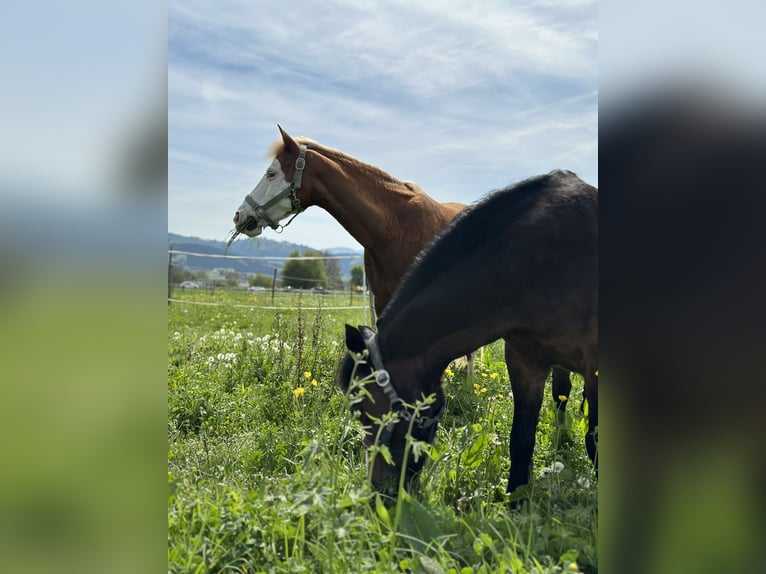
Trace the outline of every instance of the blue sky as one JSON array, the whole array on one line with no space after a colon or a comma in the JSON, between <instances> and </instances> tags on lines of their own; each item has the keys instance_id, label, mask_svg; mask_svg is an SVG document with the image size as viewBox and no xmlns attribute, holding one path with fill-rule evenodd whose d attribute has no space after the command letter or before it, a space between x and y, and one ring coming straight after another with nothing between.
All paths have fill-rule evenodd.
<instances>
[{"instance_id":1,"label":"blue sky","mask_svg":"<svg viewBox=\"0 0 766 574\"><path fill-rule=\"evenodd\" d=\"M597 185L597 2L576 0L551 2L465 1L365 2L345 0L266 2L239 0L187 0L169 3L168 34L169 177L168 228L171 232L223 240L232 228L232 214L267 169L266 150L278 137L277 122L294 136L304 135L380 167L400 179L414 181L436 200L472 203L491 190L555 168L571 169L587 182ZM279 235L268 229L263 236L323 248L359 245L322 209L312 206Z\"/></svg>"}]
</instances>

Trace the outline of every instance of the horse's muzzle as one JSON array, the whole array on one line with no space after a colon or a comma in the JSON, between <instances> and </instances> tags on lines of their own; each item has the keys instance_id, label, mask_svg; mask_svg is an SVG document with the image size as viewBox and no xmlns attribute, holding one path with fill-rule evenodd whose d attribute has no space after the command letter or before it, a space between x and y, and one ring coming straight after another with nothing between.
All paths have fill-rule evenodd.
<instances>
[{"instance_id":1,"label":"horse's muzzle","mask_svg":"<svg viewBox=\"0 0 766 574\"><path fill-rule=\"evenodd\" d=\"M263 226L259 224L256 218L252 216L244 217L241 211L237 210L233 219L234 224L237 231L246 235L253 237L261 234Z\"/></svg>"}]
</instances>

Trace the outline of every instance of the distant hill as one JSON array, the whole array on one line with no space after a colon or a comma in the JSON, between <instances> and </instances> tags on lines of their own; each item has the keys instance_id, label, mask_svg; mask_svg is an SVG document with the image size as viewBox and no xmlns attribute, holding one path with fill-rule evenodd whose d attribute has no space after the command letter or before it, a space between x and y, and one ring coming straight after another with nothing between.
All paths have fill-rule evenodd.
<instances>
[{"instance_id":1,"label":"distant hill","mask_svg":"<svg viewBox=\"0 0 766 574\"><path fill-rule=\"evenodd\" d=\"M227 255L259 257L287 257L295 250L302 252L308 250L319 251L333 255L358 255L358 259L343 259L339 261L343 279L349 279L351 266L362 264L363 251L342 247L320 250L304 245L258 237L254 239L239 239L231 245ZM229 268L244 273L259 273L271 275L274 268L281 269L284 261L266 261L243 259L235 259L176 254L172 257L176 263L191 269L200 269L211 270L215 268ZM226 242L180 235L168 232L168 248L178 251L215 255L224 255Z\"/></svg>"}]
</instances>

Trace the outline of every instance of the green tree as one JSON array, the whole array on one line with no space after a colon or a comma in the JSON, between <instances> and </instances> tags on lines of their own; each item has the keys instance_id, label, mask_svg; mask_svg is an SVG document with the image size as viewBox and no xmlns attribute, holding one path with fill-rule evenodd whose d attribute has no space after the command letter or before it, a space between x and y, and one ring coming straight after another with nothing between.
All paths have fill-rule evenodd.
<instances>
[{"instance_id":1,"label":"green tree","mask_svg":"<svg viewBox=\"0 0 766 574\"><path fill-rule=\"evenodd\" d=\"M359 286L359 287L363 286L364 278L364 271L363 266L359 265L351 268L350 272L351 274L351 285L354 286Z\"/></svg>"},{"instance_id":2,"label":"green tree","mask_svg":"<svg viewBox=\"0 0 766 574\"><path fill-rule=\"evenodd\" d=\"M301 256L299 251L295 250L289 255L289 259L286 260L281 273L283 286L290 286L296 288L301 288L324 287L327 283L327 276L322 259L297 259ZM307 250L302 256L321 256L322 254L315 251Z\"/></svg>"},{"instance_id":3,"label":"green tree","mask_svg":"<svg viewBox=\"0 0 766 574\"><path fill-rule=\"evenodd\" d=\"M328 258L324 260L325 271L327 276L327 287L331 289L343 289L343 281L341 275L341 270L340 265L337 259Z\"/></svg>"},{"instance_id":4,"label":"green tree","mask_svg":"<svg viewBox=\"0 0 766 574\"><path fill-rule=\"evenodd\" d=\"M177 284L187 280L193 280L193 274L185 267L171 263L169 271L169 281L174 284Z\"/></svg>"},{"instance_id":5,"label":"green tree","mask_svg":"<svg viewBox=\"0 0 766 574\"><path fill-rule=\"evenodd\" d=\"M256 273L248 275L248 282L250 286L255 286L267 288L272 288L273 281L273 277L264 274Z\"/></svg>"}]
</instances>

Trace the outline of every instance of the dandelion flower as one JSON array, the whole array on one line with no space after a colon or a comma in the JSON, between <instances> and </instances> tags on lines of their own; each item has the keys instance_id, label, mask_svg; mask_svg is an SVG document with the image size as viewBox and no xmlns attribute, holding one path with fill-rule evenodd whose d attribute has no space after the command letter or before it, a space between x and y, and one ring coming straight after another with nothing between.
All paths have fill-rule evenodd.
<instances>
[{"instance_id":1,"label":"dandelion flower","mask_svg":"<svg viewBox=\"0 0 766 574\"><path fill-rule=\"evenodd\" d=\"M498 375L495 371L488 376L492 379L496 379L498 376Z\"/></svg>"},{"instance_id":2,"label":"dandelion flower","mask_svg":"<svg viewBox=\"0 0 766 574\"><path fill-rule=\"evenodd\" d=\"M303 374L303 375L306 379L310 379L312 378L312 374L311 371L305 371Z\"/></svg>"},{"instance_id":3,"label":"dandelion flower","mask_svg":"<svg viewBox=\"0 0 766 574\"><path fill-rule=\"evenodd\" d=\"M315 387L319 384L318 383L316 379L312 379L311 381L311 385Z\"/></svg>"},{"instance_id":4,"label":"dandelion flower","mask_svg":"<svg viewBox=\"0 0 766 574\"><path fill-rule=\"evenodd\" d=\"M450 376L450 377L454 375L454 373L450 368L446 368L444 372L445 375Z\"/></svg>"},{"instance_id":5,"label":"dandelion flower","mask_svg":"<svg viewBox=\"0 0 766 574\"><path fill-rule=\"evenodd\" d=\"M489 390L485 387L482 387L480 391L481 393L485 393Z\"/></svg>"},{"instance_id":6,"label":"dandelion flower","mask_svg":"<svg viewBox=\"0 0 766 574\"><path fill-rule=\"evenodd\" d=\"M597 376L599 375L598 370L597 369L594 373L596 377Z\"/></svg>"},{"instance_id":7,"label":"dandelion flower","mask_svg":"<svg viewBox=\"0 0 766 574\"><path fill-rule=\"evenodd\" d=\"M487 374L485 373L481 373L481 376L484 378L488 377L487 376Z\"/></svg>"},{"instance_id":8,"label":"dandelion flower","mask_svg":"<svg viewBox=\"0 0 766 574\"><path fill-rule=\"evenodd\" d=\"M559 395L558 396L559 401L564 401L568 400L568 396L563 394Z\"/></svg>"},{"instance_id":9,"label":"dandelion flower","mask_svg":"<svg viewBox=\"0 0 766 574\"><path fill-rule=\"evenodd\" d=\"M293 393L294 397L298 398L302 396L305 392L305 390L303 387L299 387L295 389L294 388Z\"/></svg>"}]
</instances>

